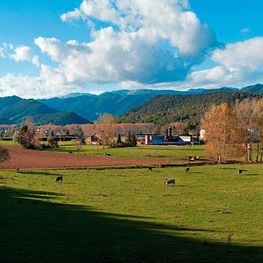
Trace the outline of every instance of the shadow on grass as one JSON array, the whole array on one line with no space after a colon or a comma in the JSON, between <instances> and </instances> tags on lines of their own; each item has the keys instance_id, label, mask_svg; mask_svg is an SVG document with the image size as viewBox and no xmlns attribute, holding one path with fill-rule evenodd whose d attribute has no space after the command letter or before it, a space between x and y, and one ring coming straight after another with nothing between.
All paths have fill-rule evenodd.
<instances>
[{"instance_id":1,"label":"shadow on grass","mask_svg":"<svg viewBox=\"0 0 263 263\"><path fill-rule=\"evenodd\" d=\"M48 193L47 199L44 192L16 190L9 188L0 188L0 231L1 235L0 242L0 262L263 262L263 247L244 247L196 240L182 237L182 233L186 231L198 231L205 232L210 230L201 229L181 228L176 226L148 223L146 218L105 213L94 210L88 207L59 204L50 202L48 198L57 198L57 193Z\"/></svg>"},{"instance_id":2,"label":"shadow on grass","mask_svg":"<svg viewBox=\"0 0 263 263\"><path fill-rule=\"evenodd\" d=\"M248 173L244 175L251 176L257 176L259 174L253 173Z\"/></svg>"}]
</instances>

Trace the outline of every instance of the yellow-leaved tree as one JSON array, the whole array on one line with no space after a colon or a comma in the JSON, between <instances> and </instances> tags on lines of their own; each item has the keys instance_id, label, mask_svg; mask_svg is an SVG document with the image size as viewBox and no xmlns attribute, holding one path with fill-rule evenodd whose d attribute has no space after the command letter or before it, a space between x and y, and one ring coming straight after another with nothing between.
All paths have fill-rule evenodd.
<instances>
[{"instance_id":1,"label":"yellow-leaved tree","mask_svg":"<svg viewBox=\"0 0 263 263\"><path fill-rule=\"evenodd\" d=\"M205 139L206 143L205 145L205 149L209 155L215 158L220 162L224 162L230 159L243 156L244 154L244 149L242 145L244 141L243 137L243 133L238 120L236 113L232 107L226 103L217 106L213 105L208 112L206 112L202 120L201 126L205 131Z\"/></svg>"}]
</instances>

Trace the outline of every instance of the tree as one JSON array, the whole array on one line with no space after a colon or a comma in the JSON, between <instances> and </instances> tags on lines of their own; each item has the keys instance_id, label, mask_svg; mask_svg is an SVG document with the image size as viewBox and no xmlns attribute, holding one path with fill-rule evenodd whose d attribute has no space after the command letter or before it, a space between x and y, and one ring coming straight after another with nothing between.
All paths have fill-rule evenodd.
<instances>
[{"instance_id":1,"label":"tree","mask_svg":"<svg viewBox=\"0 0 263 263\"><path fill-rule=\"evenodd\" d=\"M117 145L121 145L122 143L121 136L122 135L118 134L117 141L116 140Z\"/></svg>"},{"instance_id":2,"label":"tree","mask_svg":"<svg viewBox=\"0 0 263 263\"><path fill-rule=\"evenodd\" d=\"M136 138L135 134L134 134L130 132L129 131L128 136L126 141L126 145L129 146L136 146L137 144Z\"/></svg>"},{"instance_id":3,"label":"tree","mask_svg":"<svg viewBox=\"0 0 263 263\"><path fill-rule=\"evenodd\" d=\"M2 162L6 161L10 159L9 151L5 148L1 146L0 147L0 162Z\"/></svg>"},{"instance_id":4,"label":"tree","mask_svg":"<svg viewBox=\"0 0 263 263\"><path fill-rule=\"evenodd\" d=\"M20 129L17 131L16 132L14 136L14 140L18 143L23 147L27 149L35 149L39 147L38 142L36 135L36 129L32 120L33 119L27 118L23 123Z\"/></svg>"},{"instance_id":5,"label":"tree","mask_svg":"<svg viewBox=\"0 0 263 263\"><path fill-rule=\"evenodd\" d=\"M102 114L99 119L99 131L101 138L101 143L105 146L110 146L112 143L113 145L114 135L114 127L115 119L113 115L109 114Z\"/></svg>"},{"instance_id":6,"label":"tree","mask_svg":"<svg viewBox=\"0 0 263 263\"><path fill-rule=\"evenodd\" d=\"M110 114L106 113L105 113L101 115L100 115L99 119L99 123L115 123L116 121L114 116Z\"/></svg>"},{"instance_id":7,"label":"tree","mask_svg":"<svg viewBox=\"0 0 263 263\"><path fill-rule=\"evenodd\" d=\"M240 126L238 120L237 116L234 110L231 106L226 103L224 103L218 106L212 106L209 111L205 113L201 126L205 131L205 138L206 142L205 147L206 151L212 156L216 158L219 162L226 161L230 158L243 156L242 155L244 151L242 147L243 139L243 134Z\"/></svg>"},{"instance_id":8,"label":"tree","mask_svg":"<svg viewBox=\"0 0 263 263\"><path fill-rule=\"evenodd\" d=\"M84 133L82 128L80 127L82 126L77 126L75 133L75 134L77 138L77 141L78 139L80 145L85 145L86 143Z\"/></svg>"},{"instance_id":9,"label":"tree","mask_svg":"<svg viewBox=\"0 0 263 263\"><path fill-rule=\"evenodd\" d=\"M246 147L246 161L250 162L253 161L262 161L263 134L263 99L247 99L240 102L237 102L235 106L235 110L243 131L244 135L244 140ZM257 148L254 150L254 146ZM255 153L255 157L254 154L252 154Z\"/></svg>"},{"instance_id":10,"label":"tree","mask_svg":"<svg viewBox=\"0 0 263 263\"><path fill-rule=\"evenodd\" d=\"M58 148L58 144L57 140L55 140L54 136L50 135L47 137L47 143L48 147L53 148Z\"/></svg>"}]
</instances>

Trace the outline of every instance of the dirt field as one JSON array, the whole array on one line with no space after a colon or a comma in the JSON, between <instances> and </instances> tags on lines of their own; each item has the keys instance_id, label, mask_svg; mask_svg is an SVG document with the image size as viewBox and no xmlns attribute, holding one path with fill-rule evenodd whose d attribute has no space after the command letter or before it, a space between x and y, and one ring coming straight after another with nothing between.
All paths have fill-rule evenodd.
<instances>
[{"instance_id":1,"label":"dirt field","mask_svg":"<svg viewBox=\"0 0 263 263\"><path fill-rule=\"evenodd\" d=\"M165 164L174 162L172 160L162 159L138 160L123 158L116 158L109 156L87 156L74 154L64 153L45 152L33 150L29 150L23 149L17 146L5 146L9 151L11 158L10 160L6 162L0 163L0 167L5 169L10 168L64 168L73 167L71 168L80 167L90 167L113 166L140 166Z\"/></svg>"}]
</instances>

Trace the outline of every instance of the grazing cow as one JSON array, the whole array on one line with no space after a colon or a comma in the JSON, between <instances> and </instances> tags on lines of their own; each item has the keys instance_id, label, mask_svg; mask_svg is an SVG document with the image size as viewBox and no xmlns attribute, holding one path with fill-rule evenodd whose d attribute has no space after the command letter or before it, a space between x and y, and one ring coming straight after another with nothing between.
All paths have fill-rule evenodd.
<instances>
[{"instance_id":1,"label":"grazing cow","mask_svg":"<svg viewBox=\"0 0 263 263\"><path fill-rule=\"evenodd\" d=\"M231 233L228 233L227 237L227 241L228 245L231 245L233 235L235 234Z\"/></svg>"},{"instance_id":2,"label":"grazing cow","mask_svg":"<svg viewBox=\"0 0 263 263\"><path fill-rule=\"evenodd\" d=\"M193 156L188 156L188 160L190 161L194 161L195 159L195 157Z\"/></svg>"},{"instance_id":3,"label":"grazing cow","mask_svg":"<svg viewBox=\"0 0 263 263\"><path fill-rule=\"evenodd\" d=\"M238 170L238 174L242 174L244 172L248 170L240 169Z\"/></svg>"},{"instance_id":4,"label":"grazing cow","mask_svg":"<svg viewBox=\"0 0 263 263\"><path fill-rule=\"evenodd\" d=\"M176 182L174 178L169 178L171 179L165 179L166 181L166 186L171 185L175 185Z\"/></svg>"},{"instance_id":5,"label":"grazing cow","mask_svg":"<svg viewBox=\"0 0 263 263\"><path fill-rule=\"evenodd\" d=\"M148 167L149 170L152 171L152 167Z\"/></svg>"},{"instance_id":6,"label":"grazing cow","mask_svg":"<svg viewBox=\"0 0 263 263\"><path fill-rule=\"evenodd\" d=\"M57 175L55 183L56 182L63 182L63 176L58 176Z\"/></svg>"},{"instance_id":7,"label":"grazing cow","mask_svg":"<svg viewBox=\"0 0 263 263\"><path fill-rule=\"evenodd\" d=\"M188 166L185 170L186 174L188 172L190 172L190 168Z\"/></svg>"}]
</instances>

